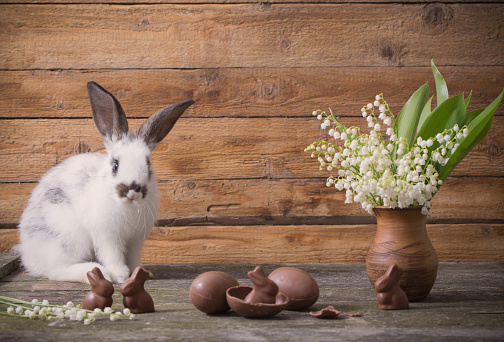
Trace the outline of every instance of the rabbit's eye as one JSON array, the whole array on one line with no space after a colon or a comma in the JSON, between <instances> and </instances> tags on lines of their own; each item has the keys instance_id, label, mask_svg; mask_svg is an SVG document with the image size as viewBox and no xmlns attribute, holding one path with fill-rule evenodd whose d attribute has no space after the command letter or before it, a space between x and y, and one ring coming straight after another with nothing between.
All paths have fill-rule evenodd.
<instances>
[{"instance_id":1,"label":"rabbit's eye","mask_svg":"<svg viewBox=\"0 0 504 342\"><path fill-rule=\"evenodd\" d=\"M119 161L117 159L113 159L112 162L112 171L115 175L116 174L119 168Z\"/></svg>"}]
</instances>

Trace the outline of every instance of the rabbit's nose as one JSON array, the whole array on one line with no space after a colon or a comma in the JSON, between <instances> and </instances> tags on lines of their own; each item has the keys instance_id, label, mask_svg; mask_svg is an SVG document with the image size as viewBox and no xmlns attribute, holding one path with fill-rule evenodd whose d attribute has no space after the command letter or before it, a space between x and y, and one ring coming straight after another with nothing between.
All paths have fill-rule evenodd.
<instances>
[{"instance_id":1,"label":"rabbit's nose","mask_svg":"<svg viewBox=\"0 0 504 342\"><path fill-rule=\"evenodd\" d=\"M134 190L134 191L139 193L140 192L141 192L142 187L135 182L133 182L130 186L130 190Z\"/></svg>"},{"instance_id":2,"label":"rabbit's nose","mask_svg":"<svg viewBox=\"0 0 504 342\"><path fill-rule=\"evenodd\" d=\"M117 185L116 189L119 196L119 197L123 198L127 198L131 201L137 200L138 199L145 198L147 194L147 188L146 186L142 186L134 182L129 185L129 186L125 184L121 184Z\"/></svg>"},{"instance_id":3,"label":"rabbit's nose","mask_svg":"<svg viewBox=\"0 0 504 342\"><path fill-rule=\"evenodd\" d=\"M140 185L135 182L134 182L130 185L130 189L134 191L138 194L141 194L143 199L144 198L145 198L147 194L147 186L143 185Z\"/></svg>"}]
</instances>

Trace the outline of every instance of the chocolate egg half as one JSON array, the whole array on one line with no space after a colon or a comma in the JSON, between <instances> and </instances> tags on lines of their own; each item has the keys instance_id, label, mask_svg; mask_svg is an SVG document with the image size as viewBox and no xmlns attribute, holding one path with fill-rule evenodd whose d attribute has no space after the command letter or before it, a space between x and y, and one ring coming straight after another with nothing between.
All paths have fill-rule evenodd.
<instances>
[{"instance_id":1,"label":"chocolate egg half","mask_svg":"<svg viewBox=\"0 0 504 342\"><path fill-rule=\"evenodd\" d=\"M268 277L278 285L280 292L284 294L289 298L289 302L286 308L288 310L302 310L314 304L317 300L319 296L319 287L315 280L306 272L300 269L292 267L281 267L271 272Z\"/></svg>"},{"instance_id":2,"label":"chocolate egg half","mask_svg":"<svg viewBox=\"0 0 504 342\"><path fill-rule=\"evenodd\" d=\"M251 318L264 318L273 316L280 312L286 308L289 300L286 295L279 292L275 297L275 303L251 303L244 301L247 296L253 289L252 287L244 286L236 286L228 289L227 294L227 301L230 306L235 312L244 317Z\"/></svg>"},{"instance_id":3,"label":"chocolate egg half","mask_svg":"<svg viewBox=\"0 0 504 342\"><path fill-rule=\"evenodd\" d=\"M232 276L224 272L216 271L210 271L202 274L195 278L190 287L190 296L192 304L199 310L208 314L216 314L228 311L230 308L227 302L226 295L226 291L231 287L239 285L238 281Z\"/></svg>"}]
</instances>

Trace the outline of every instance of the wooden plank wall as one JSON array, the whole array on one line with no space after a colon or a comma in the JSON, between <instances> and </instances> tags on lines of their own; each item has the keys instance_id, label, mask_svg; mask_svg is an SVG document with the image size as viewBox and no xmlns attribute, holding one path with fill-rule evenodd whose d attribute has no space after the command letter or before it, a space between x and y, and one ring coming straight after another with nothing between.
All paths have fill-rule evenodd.
<instances>
[{"instance_id":1,"label":"wooden plank wall","mask_svg":"<svg viewBox=\"0 0 504 342\"><path fill-rule=\"evenodd\" d=\"M197 100L151 157L163 196L157 226L146 243L143 259L145 263L277 262L363 262L375 231L374 218L360 209L358 204L344 204L344 194L324 187L326 174L302 150L314 140L325 138L310 112L331 107L344 123L363 125L359 109L377 94L384 92L396 113L415 89L428 80L434 89L429 63L432 57L448 82L451 94L473 91L472 109L488 105L504 87L504 3L500 1L390 1L277 0L271 3L248 0L143 1L101 0L93 1L13 0L0 3L0 251L8 251L17 241L16 225L33 187L46 170L74 153L102 150L100 137L91 119L85 83L94 79L119 97L134 128L160 107L190 98ZM504 109L500 105L487 138L458 166L434 199L427 229L441 261L504 261Z\"/></svg>"}]
</instances>

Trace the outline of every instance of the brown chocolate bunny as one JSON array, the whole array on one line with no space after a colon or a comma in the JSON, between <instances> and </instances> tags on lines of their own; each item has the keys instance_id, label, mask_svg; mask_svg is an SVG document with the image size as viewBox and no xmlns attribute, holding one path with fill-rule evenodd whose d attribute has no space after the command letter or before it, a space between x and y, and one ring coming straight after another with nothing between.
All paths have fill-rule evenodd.
<instances>
[{"instance_id":1,"label":"brown chocolate bunny","mask_svg":"<svg viewBox=\"0 0 504 342\"><path fill-rule=\"evenodd\" d=\"M131 312L136 314L141 313L154 312L154 304L152 298L144 288L144 284L150 273L139 266L137 266L130 278L125 281L120 287L120 291L123 296L123 303L126 308L130 309Z\"/></svg>"},{"instance_id":2,"label":"brown chocolate bunny","mask_svg":"<svg viewBox=\"0 0 504 342\"><path fill-rule=\"evenodd\" d=\"M375 289L377 292L377 296L379 304L379 308L383 310L394 310L409 309L409 301L404 291L399 286L399 279L404 272L404 271L395 264L392 264L382 277L378 278L375 284Z\"/></svg>"},{"instance_id":3,"label":"brown chocolate bunny","mask_svg":"<svg viewBox=\"0 0 504 342\"><path fill-rule=\"evenodd\" d=\"M248 275L253 284L253 288L251 292L245 297L244 301L248 303L254 303L275 304L276 300L276 295L279 293L279 289L276 283L268 278L260 266L257 266L253 271L249 271Z\"/></svg>"},{"instance_id":4,"label":"brown chocolate bunny","mask_svg":"<svg viewBox=\"0 0 504 342\"><path fill-rule=\"evenodd\" d=\"M87 272L87 276L89 281L91 285L91 290L86 296L82 304L82 308L88 310L93 310L97 308L104 310L105 307L111 307L113 302L112 296L114 292L114 288L113 284L104 277L101 271L98 267L94 267L92 271Z\"/></svg>"}]
</instances>

